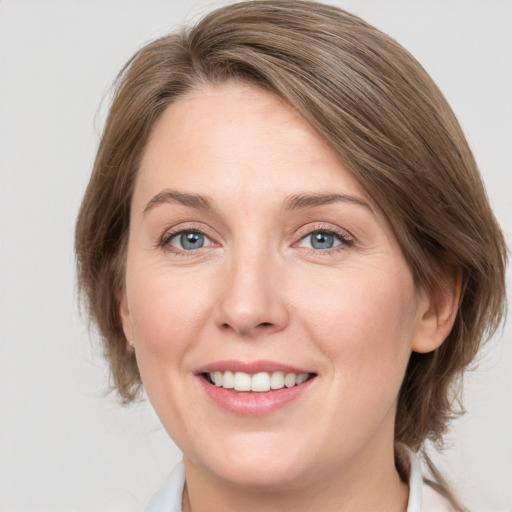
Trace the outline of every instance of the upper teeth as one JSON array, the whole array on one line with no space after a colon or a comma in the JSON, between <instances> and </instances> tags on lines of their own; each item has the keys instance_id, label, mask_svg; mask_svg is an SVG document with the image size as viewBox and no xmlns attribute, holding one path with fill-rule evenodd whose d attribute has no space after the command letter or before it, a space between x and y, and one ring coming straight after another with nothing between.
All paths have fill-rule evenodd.
<instances>
[{"instance_id":1,"label":"upper teeth","mask_svg":"<svg viewBox=\"0 0 512 512\"><path fill-rule=\"evenodd\" d=\"M266 372L257 373L252 375L244 372L216 371L209 374L210 378L215 385L227 389L233 389L236 391L246 391L265 392L271 389L276 390L284 388L285 386L289 388L301 384L307 380L310 375L306 373L302 374L289 373L285 374L284 372L278 371L270 373Z\"/></svg>"}]
</instances>

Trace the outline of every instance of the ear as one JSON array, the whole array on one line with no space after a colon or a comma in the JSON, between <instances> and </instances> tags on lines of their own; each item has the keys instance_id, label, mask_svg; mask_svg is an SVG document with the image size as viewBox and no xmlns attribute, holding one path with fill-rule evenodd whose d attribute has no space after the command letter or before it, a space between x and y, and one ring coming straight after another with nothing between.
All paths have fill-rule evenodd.
<instances>
[{"instance_id":1,"label":"ear","mask_svg":"<svg viewBox=\"0 0 512 512\"><path fill-rule=\"evenodd\" d=\"M412 350L419 353L425 353L430 352L438 348L448 336L454 324L457 313L461 290L462 272L458 269L451 269L450 272L446 272L436 285L428 292L422 291L419 301L419 324L415 333L412 346Z\"/></svg>"},{"instance_id":2,"label":"ear","mask_svg":"<svg viewBox=\"0 0 512 512\"><path fill-rule=\"evenodd\" d=\"M133 342L133 333L130 314L126 297L126 293L123 291L118 301L118 308L119 314L122 324L123 329L128 345L132 348L134 347Z\"/></svg>"}]
</instances>

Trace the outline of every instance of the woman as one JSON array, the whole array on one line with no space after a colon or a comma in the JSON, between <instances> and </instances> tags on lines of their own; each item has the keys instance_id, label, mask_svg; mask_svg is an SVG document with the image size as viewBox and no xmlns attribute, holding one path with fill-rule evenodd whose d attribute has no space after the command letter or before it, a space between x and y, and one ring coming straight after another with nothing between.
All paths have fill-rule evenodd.
<instances>
[{"instance_id":1,"label":"woman","mask_svg":"<svg viewBox=\"0 0 512 512\"><path fill-rule=\"evenodd\" d=\"M453 412L453 385L500 321L504 305L505 242L488 204L474 160L458 124L442 95L419 64L395 42L361 20L334 7L299 0L238 3L213 12L189 30L159 39L139 51L123 69L77 223L76 243L81 291L103 336L116 387L124 401L133 401L142 384L165 428L183 452L183 461L146 510L463 510L432 466L435 483L423 484L416 455L426 440L439 441Z\"/></svg>"}]
</instances>

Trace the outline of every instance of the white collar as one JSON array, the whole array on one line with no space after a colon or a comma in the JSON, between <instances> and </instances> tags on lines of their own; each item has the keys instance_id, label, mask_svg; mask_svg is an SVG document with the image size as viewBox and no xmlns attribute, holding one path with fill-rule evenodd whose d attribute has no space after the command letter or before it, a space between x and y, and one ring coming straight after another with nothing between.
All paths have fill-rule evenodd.
<instances>
[{"instance_id":1,"label":"white collar","mask_svg":"<svg viewBox=\"0 0 512 512\"><path fill-rule=\"evenodd\" d=\"M185 481L185 472L183 462L180 462L173 470L162 486L153 497L143 512L182 512L181 503L182 505L182 498Z\"/></svg>"},{"instance_id":2,"label":"white collar","mask_svg":"<svg viewBox=\"0 0 512 512\"><path fill-rule=\"evenodd\" d=\"M183 490L185 482L185 474L183 462L180 462L174 469L168 478L151 500L143 512L182 512L181 506ZM410 465L409 488L409 496L407 512L422 512L422 498L424 486L419 461L414 451L408 450Z\"/></svg>"},{"instance_id":3,"label":"white collar","mask_svg":"<svg viewBox=\"0 0 512 512\"><path fill-rule=\"evenodd\" d=\"M411 449L407 449L410 464L409 485L409 495L407 512L422 512L423 482L419 460L416 454Z\"/></svg>"}]
</instances>

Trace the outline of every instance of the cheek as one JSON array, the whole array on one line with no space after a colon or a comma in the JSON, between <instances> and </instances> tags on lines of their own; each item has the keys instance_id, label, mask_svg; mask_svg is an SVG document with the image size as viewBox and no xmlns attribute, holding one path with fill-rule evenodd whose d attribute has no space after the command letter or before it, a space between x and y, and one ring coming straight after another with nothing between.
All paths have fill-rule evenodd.
<instances>
[{"instance_id":1,"label":"cheek","mask_svg":"<svg viewBox=\"0 0 512 512\"><path fill-rule=\"evenodd\" d=\"M363 273L352 269L341 274L336 278L317 282L307 295L304 303L300 306L304 312L303 318L310 335L330 357L336 371L346 373L348 368L353 375L365 375L365 378L379 380L391 374L402 375L409 357L416 319L416 301L413 282L406 266L405 270L375 271L371 268L365 268Z\"/></svg>"},{"instance_id":2,"label":"cheek","mask_svg":"<svg viewBox=\"0 0 512 512\"><path fill-rule=\"evenodd\" d=\"M210 309L212 288L209 280L197 275L191 276L186 273L173 271L165 266L157 267L144 271L140 271L134 266L132 273L127 272L127 287L128 303L136 347L139 352L157 355L163 364L168 357L175 359L197 338L196 334L204 323Z\"/></svg>"},{"instance_id":3,"label":"cheek","mask_svg":"<svg viewBox=\"0 0 512 512\"><path fill-rule=\"evenodd\" d=\"M192 284L199 281L165 267L143 268L133 267L127 269L127 293L138 367L145 390L156 412L171 435L180 438L188 408L186 400L187 394L187 384L192 367L190 356L200 337L199 333L209 315L211 287Z\"/></svg>"}]
</instances>

